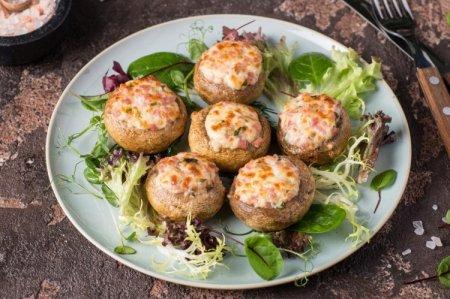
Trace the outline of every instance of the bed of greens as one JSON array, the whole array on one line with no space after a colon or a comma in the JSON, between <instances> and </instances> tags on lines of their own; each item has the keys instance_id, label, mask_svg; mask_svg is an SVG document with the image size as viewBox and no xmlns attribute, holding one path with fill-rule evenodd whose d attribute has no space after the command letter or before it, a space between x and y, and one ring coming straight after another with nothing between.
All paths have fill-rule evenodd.
<instances>
[{"instance_id":1,"label":"bed of greens","mask_svg":"<svg viewBox=\"0 0 450 299\"><path fill-rule=\"evenodd\" d=\"M375 59L366 64L354 50L342 51L334 49L329 57L321 53L311 52L295 56L297 48L301 49L302 45L291 42L282 36L276 41L266 38L263 33L264 29L254 32L245 32L245 25L240 28L223 27L223 38L254 41L263 54L263 69L267 78L264 93L273 105L258 101L252 105L266 115L274 128L277 124L277 113L290 98L301 92L324 93L339 100L352 118L352 134L346 149L338 159L325 166L310 166L316 182L315 202L303 219L285 231L267 234L252 231L234 232L225 225L213 226L196 219L189 219L183 223L174 223L161 220L151 208L143 193L141 184L148 170L162 157L173 155L186 148L186 135L174 142L167 151L154 155L145 155L124 150L112 142L106 131L102 116L108 94L123 82L149 75L153 75L172 89L182 98L189 111L200 110L200 100L193 88L192 78L195 62L210 45L203 41L214 29L194 23L187 39L181 46L186 47L189 57L173 52L162 52L150 53L130 63L125 71L120 62L112 61L112 70L106 73L101 83L105 92L96 96L77 95L82 106L93 114L84 130L63 138L60 145L60 151L70 150L80 161L76 166L73 174L58 174L58 182L73 193L89 193L93 197L107 201L112 209L117 209L119 217L115 220L117 233L121 236L121 242L113 249L119 255L131 255L137 252L133 245L138 243L156 246L167 253L167 260L148 259L154 268L161 272L187 276L197 279L205 279L218 266L227 267L224 259L228 254L247 261L257 275L266 280L272 280L281 274L286 259L296 258L304 262L302 271L309 272L314 267L310 261L311 256L320 255L320 245L315 240L317 235L333 231L346 222L353 228L345 240L355 246L369 241L372 233L365 225L364 216L358 213L359 189L363 184L379 194L379 201L383 200L381 191L395 183L396 171L392 169L383 169L368 183L369 174L374 170L380 147L395 140L395 134L389 130L390 117L381 111L365 111L365 96L376 89L376 81L382 79L380 62ZM94 133L97 141L89 152L81 152L77 146L82 137ZM78 168L83 172L85 181L80 181L75 175ZM377 212L378 203L373 203L373 213Z\"/></svg>"}]
</instances>

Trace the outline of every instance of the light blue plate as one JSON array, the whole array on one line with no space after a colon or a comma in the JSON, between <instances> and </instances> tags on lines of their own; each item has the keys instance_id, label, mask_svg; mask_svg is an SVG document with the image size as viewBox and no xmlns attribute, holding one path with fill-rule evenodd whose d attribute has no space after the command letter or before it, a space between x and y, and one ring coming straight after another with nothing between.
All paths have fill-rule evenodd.
<instances>
[{"instance_id":1,"label":"light blue plate","mask_svg":"<svg viewBox=\"0 0 450 299\"><path fill-rule=\"evenodd\" d=\"M236 28L252 20L256 21L244 28L249 32L262 27L264 34L274 40L278 40L282 35L286 36L288 44L297 42L299 46L297 54L313 51L329 55L333 46L341 50L346 50L344 46L329 38L305 27L282 21L263 17L240 15L211 15L180 19L151 27L136 33L116 43L101 53L85 66L74 78L63 93L53 113L48 130L46 149L46 157L48 173L55 194L61 206L72 223L88 240L111 257L130 267L154 277L181 284L198 287L220 289L240 289L265 287L293 281L305 276L305 264L297 260L287 260L283 271L277 279L266 282L256 275L243 257L227 256L224 261L228 268L219 267L205 280L195 280L180 276L158 272L152 267L151 258L165 258L160 249L147 245L133 244L138 254L123 256L116 255L113 250L120 242L120 238L115 228L113 217L116 217L116 211L106 201L97 199L90 195L77 195L58 183L56 176L60 174L71 175L79 159L69 150L59 151L58 146L64 138L84 128L92 115L82 107L79 101L73 94L97 94L102 92L101 81L102 77L116 59L124 68L135 59L153 52L162 51L169 51L187 54L184 44L194 23L205 27L212 26L212 32L207 34L205 42L210 45L221 39L222 25ZM358 204L372 234L376 233L389 218L399 202L405 188L409 174L411 158L411 148L410 133L404 113L395 95L384 81L379 81L378 90L366 97L367 111L373 113L380 110L393 117L390 127L398 133L399 139L394 143L383 147L376 166L376 170L395 169L399 174L394 186L384 191L384 197L375 216L372 212L377 200L377 194L367 188L361 188L361 199ZM344 240L351 228L344 224L340 229L316 238L320 245L321 252L311 260L313 267L309 274L313 274L330 267L352 254L363 244L356 247ZM75 144L84 154L90 151L96 139L95 133L84 137ZM232 214L225 214L225 221L235 231L248 231ZM81 164L75 178L88 185L81 173L85 164Z\"/></svg>"}]
</instances>

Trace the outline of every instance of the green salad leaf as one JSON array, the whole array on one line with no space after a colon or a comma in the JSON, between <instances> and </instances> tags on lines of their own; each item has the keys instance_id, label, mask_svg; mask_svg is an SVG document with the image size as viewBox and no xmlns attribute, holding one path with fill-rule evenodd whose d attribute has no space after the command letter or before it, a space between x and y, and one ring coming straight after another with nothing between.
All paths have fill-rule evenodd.
<instances>
[{"instance_id":1,"label":"green salad leaf","mask_svg":"<svg viewBox=\"0 0 450 299\"><path fill-rule=\"evenodd\" d=\"M125 240L130 241L136 241L137 239L137 234L134 230L134 232L132 232L129 236L125 237Z\"/></svg>"},{"instance_id":2,"label":"green salad leaf","mask_svg":"<svg viewBox=\"0 0 450 299\"><path fill-rule=\"evenodd\" d=\"M319 84L325 73L329 68L333 66L333 61L325 55L321 53L311 52L299 56L290 62L289 67L289 74L293 80L302 83L308 83Z\"/></svg>"},{"instance_id":3,"label":"green salad leaf","mask_svg":"<svg viewBox=\"0 0 450 299\"><path fill-rule=\"evenodd\" d=\"M356 51L350 49L346 52L344 52L333 49L331 58L334 63L324 74L318 83L312 82L306 85L301 91L316 93L323 93L339 100L347 111L352 119L359 119L365 111L365 104L361 96L365 93L369 91L375 90L376 86L375 81L382 78L381 69L381 64L375 60L368 64L361 62L359 56Z\"/></svg>"},{"instance_id":4,"label":"green salad leaf","mask_svg":"<svg viewBox=\"0 0 450 299\"><path fill-rule=\"evenodd\" d=\"M244 251L247 256L249 263L256 273L262 278L266 280L271 280L278 276L283 268L284 262L281 254L279 250L271 241L267 236L263 235L255 235L246 238L244 244Z\"/></svg>"},{"instance_id":5,"label":"green salad leaf","mask_svg":"<svg viewBox=\"0 0 450 299\"><path fill-rule=\"evenodd\" d=\"M187 46L190 58L194 61L196 61L199 59L203 52L204 52L209 49L208 48L206 44L201 40L194 38L193 38L188 41L188 45Z\"/></svg>"},{"instance_id":6,"label":"green salad leaf","mask_svg":"<svg viewBox=\"0 0 450 299\"><path fill-rule=\"evenodd\" d=\"M158 52L140 58L132 62L129 66L127 72L133 79L140 78L148 75L152 75L172 89L176 88L177 86L172 79L171 73L176 70L184 74L188 74L192 70L194 65L185 57L179 54L168 52Z\"/></svg>"},{"instance_id":7,"label":"green salad leaf","mask_svg":"<svg viewBox=\"0 0 450 299\"><path fill-rule=\"evenodd\" d=\"M370 185L373 190L378 191L382 190L393 185L395 181L397 176L397 172L393 169L389 169L379 174L373 178Z\"/></svg>"},{"instance_id":8,"label":"green salad leaf","mask_svg":"<svg viewBox=\"0 0 450 299\"><path fill-rule=\"evenodd\" d=\"M448 211L447 209L446 215L444 217L445 222L448 224L450 224L450 208Z\"/></svg>"},{"instance_id":9,"label":"green salad leaf","mask_svg":"<svg viewBox=\"0 0 450 299\"><path fill-rule=\"evenodd\" d=\"M109 92L104 94L91 96L85 96L81 95L77 96L80 100L84 108L90 111L103 113L104 108L109 96Z\"/></svg>"},{"instance_id":10,"label":"green salad leaf","mask_svg":"<svg viewBox=\"0 0 450 299\"><path fill-rule=\"evenodd\" d=\"M118 254L135 254L136 252L137 251L133 248L129 246L123 245L121 245L114 248L114 252Z\"/></svg>"},{"instance_id":11,"label":"green salad leaf","mask_svg":"<svg viewBox=\"0 0 450 299\"><path fill-rule=\"evenodd\" d=\"M171 79L175 86L179 88L183 88L183 86L185 79L185 75L179 70L175 69L170 71L170 75Z\"/></svg>"},{"instance_id":12,"label":"green salad leaf","mask_svg":"<svg viewBox=\"0 0 450 299\"><path fill-rule=\"evenodd\" d=\"M445 287L448 288L450 288L450 256L447 256L438 264L436 272L440 283Z\"/></svg>"},{"instance_id":13,"label":"green salad leaf","mask_svg":"<svg viewBox=\"0 0 450 299\"><path fill-rule=\"evenodd\" d=\"M336 205L332 204L313 204L307 213L298 223L294 225L291 229L301 232L311 234L316 234L328 232L333 230L340 226L346 218L346 214L345 210Z\"/></svg>"},{"instance_id":14,"label":"green salad leaf","mask_svg":"<svg viewBox=\"0 0 450 299\"><path fill-rule=\"evenodd\" d=\"M265 95L274 102L280 111L284 105L297 91L295 84L291 78L290 78L288 69L293 57L296 46L295 44L290 47L288 46L284 37L282 37L278 43L273 44L266 41L264 43L261 47L263 55L263 70L266 76L266 80L264 90Z\"/></svg>"},{"instance_id":15,"label":"green salad leaf","mask_svg":"<svg viewBox=\"0 0 450 299\"><path fill-rule=\"evenodd\" d=\"M103 183L101 187L102 192L105 198L113 207L117 207L119 206L118 199L116 195L107 185Z\"/></svg>"},{"instance_id":16,"label":"green salad leaf","mask_svg":"<svg viewBox=\"0 0 450 299\"><path fill-rule=\"evenodd\" d=\"M86 167L83 173L87 181L93 184L101 184L102 182L101 178L100 177L100 171L99 171L95 168Z\"/></svg>"}]
</instances>

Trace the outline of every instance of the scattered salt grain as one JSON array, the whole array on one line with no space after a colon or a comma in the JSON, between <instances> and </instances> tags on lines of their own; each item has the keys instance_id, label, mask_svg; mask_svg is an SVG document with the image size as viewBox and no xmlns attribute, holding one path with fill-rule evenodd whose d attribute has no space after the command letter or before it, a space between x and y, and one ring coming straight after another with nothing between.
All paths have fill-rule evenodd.
<instances>
[{"instance_id":1,"label":"scattered salt grain","mask_svg":"<svg viewBox=\"0 0 450 299\"><path fill-rule=\"evenodd\" d=\"M390 269L392 268L392 265L391 264L387 264L387 268Z\"/></svg>"},{"instance_id":2,"label":"scattered salt grain","mask_svg":"<svg viewBox=\"0 0 450 299\"><path fill-rule=\"evenodd\" d=\"M30 165L34 163L34 159L32 158L28 158L25 163L28 165Z\"/></svg>"},{"instance_id":3,"label":"scattered salt grain","mask_svg":"<svg viewBox=\"0 0 450 299\"><path fill-rule=\"evenodd\" d=\"M422 228L423 230L423 225L422 221L413 221L412 223L414 228Z\"/></svg>"},{"instance_id":4,"label":"scattered salt grain","mask_svg":"<svg viewBox=\"0 0 450 299\"><path fill-rule=\"evenodd\" d=\"M409 249L404 250L402 253L403 256L407 255L411 253L411 249L407 248Z\"/></svg>"},{"instance_id":5,"label":"scattered salt grain","mask_svg":"<svg viewBox=\"0 0 450 299\"><path fill-rule=\"evenodd\" d=\"M435 236L432 236L431 239L435 244L436 246L441 247L443 246L440 238Z\"/></svg>"},{"instance_id":6,"label":"scattered salt grain","mask_svg":"<svg viewBox=\"0 0 450 299\"><path fill-rule=\"evenodd\" d=\"M434 250L436 246L436 243L433 241L427 241L426 243L426 247L431 249Z\"/></svg>"},{"instance_id":7,"label":"scattered salt grain","mask_svg":"<svg viewBox=\"0 0 450 299\"><path fill-rule=\"evenodd\" d=\"M435 203L432 207L432 209L436 211L438 208L438 207Z\"/></svg>"},{"instance_id":8,"label":"scattered salt grain","mask_svg":"<svg viewBox=\"0 0 450 299\"><path fill-rule=\"evenodd\" d=\"M416 228L414 231L415 234L420 236L421 235L425 234L424 233L424 229L422 228Z\"/></svg>"}]
</instances>

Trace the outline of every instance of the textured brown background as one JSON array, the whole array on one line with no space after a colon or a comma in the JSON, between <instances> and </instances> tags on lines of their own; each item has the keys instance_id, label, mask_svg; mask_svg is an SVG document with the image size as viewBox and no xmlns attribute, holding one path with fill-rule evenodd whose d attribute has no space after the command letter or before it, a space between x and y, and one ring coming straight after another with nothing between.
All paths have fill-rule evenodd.
<instances>
[{"instance_id":1,"label":"textured brown background","mask_svg":"<svg viewBox=\"0 0 450 299\"><path fill-rule=\"evenodd\" d=\"M350 9L340 0L311 0L263 1L235 0L187 1L113 0L102 2L91 0L76 0L73 8L71 32L53 53L36 63L18 67L0 67L0 297L8 298L15 297L170 297L174 298L191 297L215 298L228 297L362 297L448 297L450 292L442 288L434 281L406 286L402 282L423 275L433 274L437 261L449 253L450 235L448 230L437 229L445 210L450 208L450 163L445 155L433 121L424 104L415 75L412 61ZM330 269L312 277L305 288L297 288L291 284L266 289L243 291L214 291L184 287L151 278L121 265L98 250L76 231L61 211L50 188L45 168L44 145L47 125L54 106L64 88L81 67L102 50L116 41L138 30L155 24L182 17L212 13L239 13L260 15L288 20L315 29L359 51L366 58L377 56L383 60L385 77L398 96L406 114L412 131L413 151L413 164L407 190L395 214L371 242L349 258ZM445 22L444 13L450 10L449 0L414 0L413 8L418 20L420 37L445 60L450 62L450 31ZM440 236L446 246L432 250L425 248L425 241L433 235ZM423 219L426 232L424 236L415 236L410 221ZM400 253L407 248L412 248L412 254L403 257ZM436 212L431 209L434 203L440 207Z\"/></svg>"}]
</instances>

